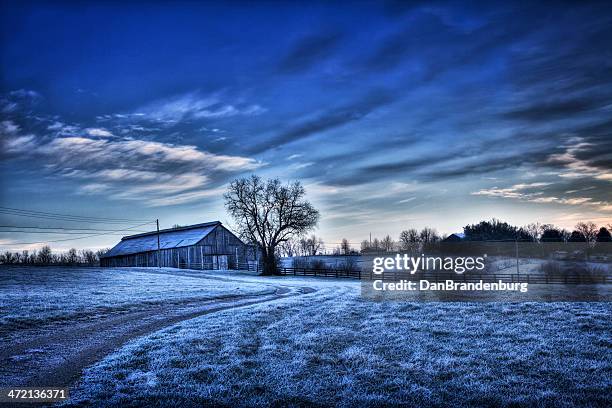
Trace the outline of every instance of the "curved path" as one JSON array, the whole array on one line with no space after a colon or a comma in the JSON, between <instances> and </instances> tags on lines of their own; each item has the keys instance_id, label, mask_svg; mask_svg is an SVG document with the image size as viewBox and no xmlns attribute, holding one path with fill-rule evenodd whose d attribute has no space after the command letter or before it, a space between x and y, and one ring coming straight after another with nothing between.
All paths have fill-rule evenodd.
<instances>
[{"instance_id":1,"label":"curved path","mask_svg":"<svg viewBox=\"0 0 612 408\"><path fill-rule=\"evenodd\" d=\"M181 321L220 311L242 307L311 292L315 289L304 287L291 288L279 285L256 294L223 296L223 297L166 302L118 315L103 317L92 322L76 322L60 324L53 324L35 329L27 330L8 339L3 339L3 345L0 351L0 387L19 387L37 386L69 387L79 379L83 369L93 364L120 347L128 341L172 325Z\"/></svg>"}]
</instances>

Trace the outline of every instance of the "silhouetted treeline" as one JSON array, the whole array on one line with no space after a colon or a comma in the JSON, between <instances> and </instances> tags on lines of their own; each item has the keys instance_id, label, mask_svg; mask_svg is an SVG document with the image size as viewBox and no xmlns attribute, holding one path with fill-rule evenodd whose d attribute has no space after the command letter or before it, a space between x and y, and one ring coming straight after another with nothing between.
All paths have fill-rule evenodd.
<instances>
[{"instance_id":1,"label":"silhouetted treeline","mask_svg":"<svg viewBox=\"0 0 612 408\"><path fill-rule=\"evenodd\" d=\"M377 238L361 241L361 253L405 251L414 252L444 250L451 250L462 251L469 247L482 249L482 244L488 243L488 247L502 249L507 252L515 249L514 243L521 243L524 251L529 247L523 244L534 243L558 244L567 243L582 243L582 245L575 245L563 247L547 245L545 251L568 250L574 250L574 247L581 251L587 251L594 253L605 251L610 251L610 246L596 244L612 242L611 225L598 227L594 222L579 222L571 232L553 225L535 223L520 227L495 219L465 226L462 234L452 234L448 236L440 236L436 230L428 227L418 230L413 228L402 231L396 241L388 235L381 239ZM541 245L538 250L533 247L528 251L533 253L542 251ZM509 245L502 245L505 241Z\"/></svg>"},{"instance_id":2,"label":"silhouetted treeline","mask_svg":"<svg viewBox=\"0 0 612 408\"><path fill-rule=\"evenodd\" d=\"M0 255L0 264L11 265L15 264L26 265L46 266L51 265L60 265L67 266L78 265L95 266L99 265L100 257L106 253L108 249L94 251L89 249L77 250L73 248L65 252L54 253L49 246L45 246L38 250L31 251L25 250L17 252L6 251Z\"/></svg>"}]
</instances>

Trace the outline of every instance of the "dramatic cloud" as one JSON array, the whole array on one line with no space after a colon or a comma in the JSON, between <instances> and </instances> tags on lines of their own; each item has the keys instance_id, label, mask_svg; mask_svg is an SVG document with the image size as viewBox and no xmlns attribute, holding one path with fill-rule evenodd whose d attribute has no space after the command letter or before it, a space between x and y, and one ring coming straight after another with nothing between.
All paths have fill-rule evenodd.
<instances>
[{"instance_id":1,"label":"dramatic cloud","mask_svg":"<svg viewBox=\"0 0 612 408\"><path fill-rule=\"evenodd\" d=\"M612 172L609 166L605 166L607 163L602 163L604 166L598 166L599 162L594 164L589 161L580 158L580 153L591 151L597 149L597 146L591 143L583 142L581 138L575 138L570 140L570 144L565 146L565 152L560 154L554 154L549 157L548 161L553 164L561 164L564 169L560 176L570 178L585 178L589 177L594 179L612 181ZM604 155L610 158L610 152L605 152ZM601 158L601 152L596 156Z\"/></svg>"},{"instance_id":2,"label":"dramatic cloud","mask_svg":"<svg viewBox=\"0 0 612 408\"><path fill-rule=\"evenodd\" d=\"M215 186L229 175L254 170L262 166L261 162L245 157L213 154L189 145L178 145L144 140L95 138L97 131L93 136L67 137L59 137L44 141L31 135L25 136L13 135L5 139L5 149L15 157L33 157L45 164L45 171L57 174L63 177L81 181L80 192L88 194L103 194L112 199L122 199L141 200L143 204L151 206L183 203L209 196L211 191L217 191Z\"/></svg>"}]
</instances>

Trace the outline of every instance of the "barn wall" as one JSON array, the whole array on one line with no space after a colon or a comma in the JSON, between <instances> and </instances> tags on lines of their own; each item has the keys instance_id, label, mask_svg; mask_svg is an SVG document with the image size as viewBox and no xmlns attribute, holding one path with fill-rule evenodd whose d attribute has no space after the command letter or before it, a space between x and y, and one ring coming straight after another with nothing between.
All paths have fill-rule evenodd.
<instances>
[{"instance_id":1,"label":"barn wall","mask_svg":"<svg viewBox=\"0 0 612 408\"><path fill-rule=\"evenodd\" d=\"M160 262L162 267L167 267L197 269L247 269L256 265L256 254L252 247L246 245L223 226L218 226L203 239L195 245L187 247L164 249L159 251ZM142 253L105 258L101 258L101 267L157 267L158 251L150 251Z\"/></svg>"}]
</instances>

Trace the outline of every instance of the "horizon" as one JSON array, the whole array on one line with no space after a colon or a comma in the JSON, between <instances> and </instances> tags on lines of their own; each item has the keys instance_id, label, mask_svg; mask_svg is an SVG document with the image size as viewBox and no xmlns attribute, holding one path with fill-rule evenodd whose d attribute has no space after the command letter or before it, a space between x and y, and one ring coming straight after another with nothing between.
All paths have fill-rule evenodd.
<instances>
[{"instance_id":1,"label":"horizon","mask_svg":"<svg viewBox=\"0 0 612 408\"><path fill-rule=\"evenodd\" d=\"M0 134L3 147L0 178L0 206L26 211L0 211L1 224L23 227L112 228L121 224L96 222L95 218L135 220L126 227L160 219L160 229L217 220L229 227L233 225L223 206L223 194L230 180L254 173L266 178L301 181L322 218L314 233L330 244L346 238L355 246L370 236L397 238L403 229L433 227L441 234L460 233L466 225L497 218L517 226L539 222L571 230L579 220L605 226L612 224L612 121L612 89L609 42L612 37L611 5L603 3L575 4L559 8L548 4L526 5L516 2L473 6L469 3L435 2L430 4L390 2L352 5L316 3L271 4L138 3L92 2L76 6L68 3L3 2L0 13L3 61L0 89ZM77 240L66 234L14 233L0 231L0 251L30 249L15 243L48 241L53 250L109 248L119 242L120 235L100 235ZM28 218L27 211L67 214L70 218Z\"/></svg>"}]
</instances>

